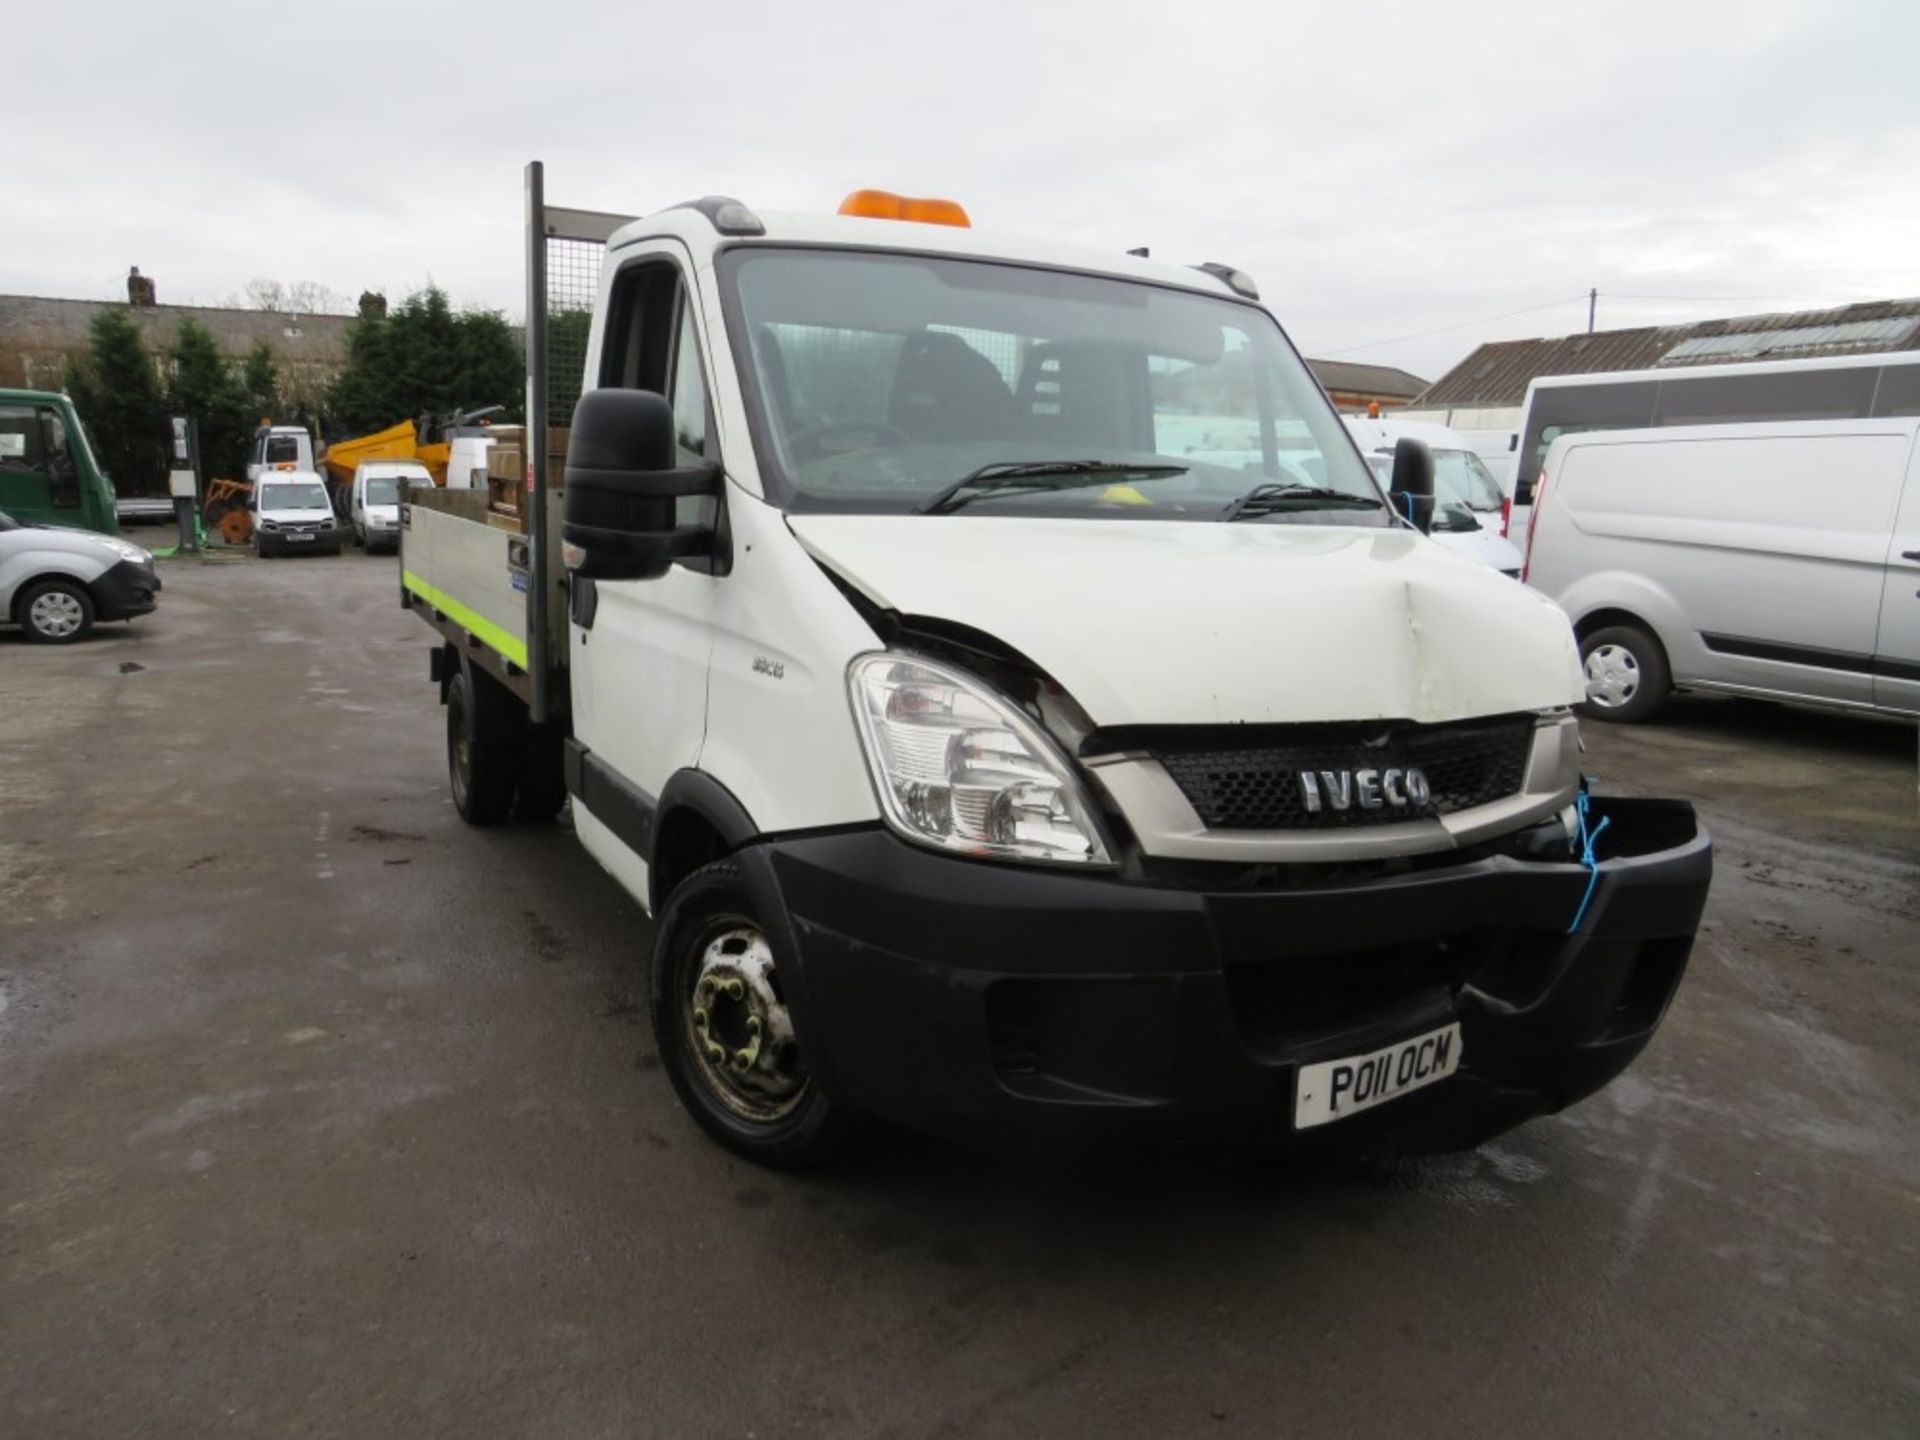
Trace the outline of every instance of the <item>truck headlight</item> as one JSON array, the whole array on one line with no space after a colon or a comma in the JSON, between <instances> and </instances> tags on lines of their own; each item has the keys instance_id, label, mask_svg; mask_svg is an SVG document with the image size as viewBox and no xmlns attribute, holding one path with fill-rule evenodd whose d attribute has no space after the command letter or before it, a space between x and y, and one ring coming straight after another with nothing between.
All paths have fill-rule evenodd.
<instances>
[{"instance_id":1,"label":"truck headlight","mask_svg":"<svg viewBox=\"0 0 1920 1440\"><path fill-rule=\"evenodd\" d=\"M928 660L881 653L856 658L848 673L852 702L865 753L887 822L902 837L930 846L982 857L1104 864L1111 862L1088 800L1055 746L1027 717L976 679Z\"/></svg>"}]
</instances>

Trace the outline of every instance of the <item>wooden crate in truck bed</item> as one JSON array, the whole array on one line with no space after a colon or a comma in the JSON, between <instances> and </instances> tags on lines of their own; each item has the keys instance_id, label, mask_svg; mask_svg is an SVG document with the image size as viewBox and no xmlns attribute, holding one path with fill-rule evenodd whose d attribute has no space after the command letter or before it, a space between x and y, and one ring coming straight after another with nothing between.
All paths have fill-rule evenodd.
<instances>
[{"instance_id":1,"label":"wooden crate in truck bed","mask_svg":"<svg viewBox=\"0 0 1920 1440\"><path fill-rule=\"evenodd\" d=\"M519 517L526 488L527 465L524 428L519 426L494 427L495 444L488 451L488 490L490 507L494 513ZM549 486L553 489L561 488L570 429L563 427L549 427L548 434Z\"/></svg>"}]
</instances>

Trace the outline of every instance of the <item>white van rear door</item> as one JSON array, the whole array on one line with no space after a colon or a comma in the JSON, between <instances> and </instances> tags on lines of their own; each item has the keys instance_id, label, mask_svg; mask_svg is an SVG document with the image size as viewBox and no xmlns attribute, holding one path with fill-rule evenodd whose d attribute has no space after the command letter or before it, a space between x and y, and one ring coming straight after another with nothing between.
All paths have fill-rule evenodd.
<instances>
[{"instance_id":1,"label":"white van rear door","mask_svg":"<svg viewBox=\"0 0 1920 1440\"><path fill-rule=\"evenodd\" d=\"M1874 697L1880 707L1920 714L1920 442L1916 442L1909 463L1903 497L1895 522L1889 551L1881 604L1875 658Z\"/></svg>"}]
</instances>

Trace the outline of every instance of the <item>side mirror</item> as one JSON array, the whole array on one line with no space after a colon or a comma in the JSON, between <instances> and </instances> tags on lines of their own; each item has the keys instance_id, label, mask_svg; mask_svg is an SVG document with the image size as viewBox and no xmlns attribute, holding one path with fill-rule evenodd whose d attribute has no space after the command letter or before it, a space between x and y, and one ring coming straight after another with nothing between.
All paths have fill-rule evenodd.
<instances>
[{"instance_id":1,"label":"side mirror","mask_svg":"<svg viewBox=\"0 0 1920 1440\"><path fill-rule=\"evenodd\" d=\"M1434 512L1435 471L1431 452L1423 441L1403 437L1396 443L1389 492L1397 512L1423 533L1430 533Z\"/></svg>"},{"instance_id":2,"label":"side mirror","mask_svg":"<svg viewBox=\"0 0 1920 1440\"><path fill-rule=\"evenodd\" d=\"M574 411L564 474L563 552L568 568L581 577L612 580L660 578L676 560L713 555L716 530L711 523L677 525L676 502L682 497L719 495L722 472L715 463L678 466L674 419L669 401L654 391L603 388L583 394Z\"/></svg>"}]
</instances>

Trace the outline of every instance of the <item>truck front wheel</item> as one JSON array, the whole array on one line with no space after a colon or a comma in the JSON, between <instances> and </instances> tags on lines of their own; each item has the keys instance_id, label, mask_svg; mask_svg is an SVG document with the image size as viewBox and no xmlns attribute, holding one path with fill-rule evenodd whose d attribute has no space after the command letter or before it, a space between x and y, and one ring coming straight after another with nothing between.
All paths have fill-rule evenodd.
<instances>
[{"instance_id":1,"label":"truck front wheel","mask_svg":"<svg viewBox=\"0 0 1920 1440\"><path fill-rule=\"evenodd\" d=\"M469 668L462 664L448 683L446 702L447 742L450 786L457 811L467 823L480 826L496 824L507 816L513 801L520 748L517 737L503 737L489 707L476 690L476 679Z\"/></svg>"},{"instance_id":2,"label":"truck front wheel","mask_svg":"<svg viewBox=\"0 0 1920 1440\"><path fill-rule=\"evenodd\" d=\"M844 1116L813 1080L794 1027L778 960L737 863L723 859L699 869L675 888L656 923L652 957L652 1021L659 1052L676 1093L697 1122L720 1144L757 1163L776 1168L799 1168L823 1161L841 1144L846 1128Z\"/></svg>"}]
</instances>

